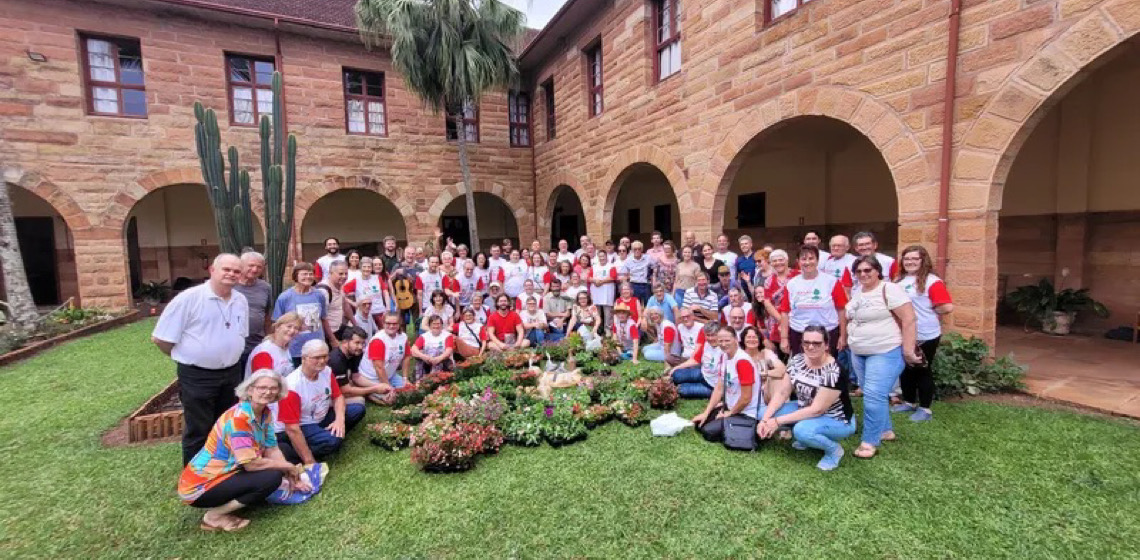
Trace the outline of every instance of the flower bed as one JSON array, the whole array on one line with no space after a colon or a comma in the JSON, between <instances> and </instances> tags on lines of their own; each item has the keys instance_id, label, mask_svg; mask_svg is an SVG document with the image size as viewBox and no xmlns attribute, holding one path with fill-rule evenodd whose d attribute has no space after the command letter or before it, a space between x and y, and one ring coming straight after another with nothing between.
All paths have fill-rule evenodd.
<instances>
[{"instance_id":1,"label":"flower bed","mask_svg":"<svg viewBox=\"0 0 1140 560\"><path fill-rule=\"evenodd\" d=\"M559 344L541 347L537 352L514 352L478 358L460 365L454 372L432 374L398 391L395 406L388 413L390 420L368 426L371 442L391 451L411 447L411 462L426 472L460 472L474 468L480 456L496 453L504 443L525 447L541 446L544 442L556 448L586 440L589 432L614 418L634 428L647 423L651 408L673 408L677 394L670 381L657 379L664 366L656 363L630 364L613 361L614 349L608 345L595 353L584 351L581 339L573 335ZM578 373L558 369L560 365Z\"/></svg>"},{"instance_id":2,"label":"flower bed","mask_svg":"<svg viewBox=\"0 0 1140 560\"><path fill-rule=\"evenodd\" d=\"M136 310L123 313L102 311L98 309L64 308L46 316L31 333L18 332L12 325L0 325L0 366L7 365L36 355L61 343L108 330L141 319L142 315Z\"/></svg>"}]
</instances>

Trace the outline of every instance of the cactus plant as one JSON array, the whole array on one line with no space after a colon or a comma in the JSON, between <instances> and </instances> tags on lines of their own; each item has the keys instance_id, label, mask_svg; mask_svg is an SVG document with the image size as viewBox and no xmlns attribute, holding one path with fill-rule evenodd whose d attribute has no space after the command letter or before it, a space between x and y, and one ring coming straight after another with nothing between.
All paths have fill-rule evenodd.
<instances>
[{"instance_id":1,"label":"cactus plant","mask_svg":"<svg viewBox=\"0 0 1140 560\"><path fill-rule=\"evenodd\" d=\"M262 116L259 125L261 176L266 225L266 244L265 251L267 280L271 285L273 298L281 292L293 224L296 183L296 137L290 134L284 143L278 123L283 122L282 83L280 72L274 72L272 80L273 99L272 122L268 116ZM225 252L238 253L244 248L253 246L252 213L250 194L250 176L248 171L241 169L237 149L232 146L228 148L229 174L227 179L220 147L220 137L215 110L206 108L199 102L195 102L194 109L196 120L195 139L203 176L213 211L221 250Z\"/></svg>"}]
</instances>

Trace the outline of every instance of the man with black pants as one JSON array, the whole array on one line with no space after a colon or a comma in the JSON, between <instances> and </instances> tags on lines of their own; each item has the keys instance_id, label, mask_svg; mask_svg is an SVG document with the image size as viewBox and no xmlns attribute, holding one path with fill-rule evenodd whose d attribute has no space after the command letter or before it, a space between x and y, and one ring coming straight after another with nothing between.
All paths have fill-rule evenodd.
<instances>
[{"instance_id":1,"label":"man with black pants","mask_svg":"<svg viewBox=\"0 0 1140 560\"><path fill-rule=\"evenodd\" d=\"M209 269L209 281L179 293L165 308L152 334L152 341L176 362L184 420L182 447L184 466L202 448L217 418L236 402L235 388L242 381L243 365L240 360L248 333L248 303L245 297L234 289L242 274L242 261L234 254L219 254Z\"/></svg>"}]
</instances>

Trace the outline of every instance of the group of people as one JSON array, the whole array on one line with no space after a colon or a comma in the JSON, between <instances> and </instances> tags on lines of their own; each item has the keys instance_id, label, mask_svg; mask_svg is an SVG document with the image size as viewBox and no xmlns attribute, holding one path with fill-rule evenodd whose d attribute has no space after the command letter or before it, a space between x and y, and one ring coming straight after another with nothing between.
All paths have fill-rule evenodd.
<instances>
[{"instance_id":1,"label":"group of people","mask_svg":"<svg viewBox=\"0 0 1140 560\"><path fill-rule=\"evenodd\" d=\"M272 301L260 253L222 254L213 261L208 282L179 293L165 309L153 333L153 341L176 362L184 409L183 472L178 489L185 503L206 509L202 529L238 531L249 522L232 513L283 488L309 492L329 474L324 459L340 450L347 433L364 417L365 403L390 404L401 386L423 375L452 369L458 362L484 353L539 346L575 333L596 346L605 337L613 338L629 361L661 362L683 397L708 399L707 408L693 419L706 439L719 439L726 418L741 414L757 421L757 436L794 438L793 447L823 450L820 469L835 469L844 452L839 442L857 430L850 399L857 385L864 396L862 441L854 455L869 458L894 436L888 408L893 394L899 398L892 410L910 412L914 422L932 418L933 379L930 369L941 333L939 316L953 310L950 298L923 246L906 247L898 260L878 252L875 236L867 231L854 235L855 255L846 236L833 236L825 252L816 233L810 231L791 259L787 251L767 246L756 248L748 235L739 237L735 253L726 235L702 244L690 232L680 247L653 231L648 245L627 238L596 244L583 235L575 252L564 239L547 252L538 241L519 249L508 239L472 255L466 246L441 237L422 248L398 248L395 238L385 238L379 256L341 253L338 239L325 240L325 254L311 263L294 263L291 286Z\"/></svg>"}]
</instances>

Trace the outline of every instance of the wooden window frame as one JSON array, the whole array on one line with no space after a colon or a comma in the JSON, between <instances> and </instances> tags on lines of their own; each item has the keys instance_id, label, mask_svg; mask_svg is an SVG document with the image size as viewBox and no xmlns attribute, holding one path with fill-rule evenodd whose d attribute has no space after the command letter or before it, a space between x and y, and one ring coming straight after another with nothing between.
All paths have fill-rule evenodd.
<instances>
[{"instance_id":1,"label":"wooden window frame","mask_svg":"<svg viewBox=\"0 0 1140 560\"><path fill-rule=\"evenodd\" d=\"M601 42L600 38L592 42L584 49L586 86L588 105L588 113L591 118L598 116L603 113L605 108L604 95L604 61ZM598 59L596 68L597 76L595 81L595 67L593 63L595 55ZM598 96L601 107L597 107L594 101L595 95Z\"/></svg>"},{"instance_id":2,"label":"wooden window frame","mask_svg":"<svg viewBox=\"0 0 1140 560\"><path fill-rule=\"evenodd\" d=\"M763 3L763 18L764 26L768 26L779 22L791 17L808 4L816 0L796 0L796 6L787 12L776 17L773 17L773 0L761 0Z\"/></svg>"},{"instance_id":3,"label":"wooden window frame","mask_svg":"<svg viewBox=\"0 0 1140 560\"><path fill-rule=\"evenodd\" d=\"M557 138L556 116L554 84L554 77L552 76L541 85L544 93L544 112L546 120L545 124L546 132L546 141L551 141Z\"/></svg>"},{"instance_id":4,"label":"wooden window frame","mask_svg":"<svg viewBox=\"0 0 1140 560\"><path fill-rule=\"evenodd\" d=\"M253 62L267 62L273 65L275 73L277 71L275 58L271 56L254 55L241 53L225 52L224 57L224 69L226 81L227 101L229 112L229 122L231 126L255 128L259 126L261 114L258 109L258 90L272 90L272 84L262 85L256 81L256 71ZM233 91L234 86L249 87L252 91L252 107L254 118L254 123L244 123L236 121L235 116ZM246 59L250 61L251 81L247 82L232 80L231 59Z\"/></svg>"},{"instance_id":5,"label":"wooden window frame","mask_svg":"<svg viewBox=\"0 0 1140 560\"><path fill-rule=\"evenodd\" d=\"M386 77L385 72L343 67L342 72L345 112L345 128L346 134L360 136L387 137L389 132L388 125L388 108L386 104ZM364 122L364 132L352 132L349 127L349 103L352 99L363 102ZM383 108L383 133L376 133L370 132L371 128L370 113L367 103L379 101ZM350 72L360 73L363 94L350 94L349 89L348 76ZM379 76L381 92L380 97L368 95L368 75Z\"/></svg>"},{"instance_id":6,"label":"wooden window frame","mask_svg":"<svg viewBox=\"0 0 1140 560\"><path fill-rule=\"evenodd\" d=\"M78 35L80 44L81 74L85 97L86 115L138 119L147 119L149 112L149 101L146 105L146 113L142 115L129 114L125 112L125 98L122 94L123 89L146 92L146 86L145 68L142 69L143 75L143 84L139 85L122 83L119 56L119 41L133 41L138 43L140 62L145 59L142 52L141 42L138 38L92 33L80 32ZM87 39L101 40L109 43L115 47L112 56L114 63L115 82L96 81L91 78L89 52L87 44ZM93 90L97 87L118 89L119 110L115 113L100 112L95 110L95 102Z\"/></svg>"},{"instance_id":7,"label":"wooden window frame","mask_svg":"<svg viewBox=\"0 0 1140 560\"><path fill-rule=\"evenodd\" d=\"M463 113L463 107L460 107L459 115L463 115L462 118L456 118L457 115L447 111L446 118L448 122L455 122L456 130L456 139L447 138L446 123L445 126L445 139L449 142L458 142L458 134L466 134L466 126L470 124L474 125L475 135L474 141L469 139L465 142L469 144L476 143L480 143L480 128L479 124L480 118L480 108L479 103L472 102L474 110L474 118L467 118Z\"/></svg>"},{"instance_id":8,"label":"wooden window frame","mask_svg":"<svg viewBox=\"0 0 1140 560\"><path fill-rule=\"evenodd\" d=\"M674 44L681 43L681 34L679 30L679 19L678 0L651 0L652 14L651 39L654 47L653 56L653 83L659 83L679 73L679 69L668 76L660 77L660 62L661 52ZM660 24L660 18L661 6L667 1L671 10L670 27L671 34L662 41L659 36L658 31Z\"/></svg>"},{"instance_id":9,"label":"wooden window frame","mask_svg":"<svg viewBox=\"0 0 1140 560\"><path fill-rule=\"evenodd\" d=\"M532 147L534 143L531 113L531 96L526 92L513 90L508 92L508 116L510 143L511 147ZM525 144L516 142L515 130L525 130L527 141ZM525 115L525 122L520 122L511 119L512 111L516 114ZM525 100L525 111L519 111L516 106L520 97Z\"/></svg>"}]
</instances>

